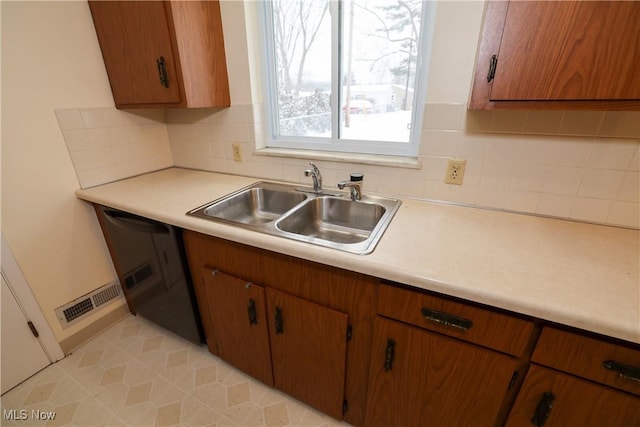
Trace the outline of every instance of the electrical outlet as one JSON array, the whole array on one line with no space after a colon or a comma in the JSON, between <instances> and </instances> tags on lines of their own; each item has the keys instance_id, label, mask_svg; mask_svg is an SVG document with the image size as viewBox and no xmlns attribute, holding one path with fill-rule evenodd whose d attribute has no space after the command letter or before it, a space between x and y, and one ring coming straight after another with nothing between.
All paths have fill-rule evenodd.
<instances>
[{"instance_id":1,"label":"electrical outlet","mask_svg":"<svg viewBox=\"0 0 640 427\"><path fill-rule=\"evenodd\" d=\"M445 183L461 185L463 182L463 178L466 164L466 160L462 159L448 159L448 165L447 170L445 178Z\"/></svg>"},{"instance_id":2,"label":"electrical outlet","mask_svg":"<svg viewBox=\"0 0 640 427\"><path fill-rule=\"evenodd\" d=\"M241 148L239 143L234 143L233 145L232 143L233 156L233 160L236 162L242 162L242 159Z\"/></svg>"}]
</instances>

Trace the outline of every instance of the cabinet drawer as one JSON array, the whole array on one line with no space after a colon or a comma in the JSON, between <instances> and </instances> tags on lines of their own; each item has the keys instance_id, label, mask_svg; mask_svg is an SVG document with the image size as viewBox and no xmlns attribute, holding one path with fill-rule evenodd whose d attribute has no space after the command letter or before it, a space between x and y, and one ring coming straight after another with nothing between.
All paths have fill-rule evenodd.
<instances>
[{"instance_id":1,"label":"cabinet drawer","mask_svg":"<svg viewBox=\"0 0 640 427\"><path fill-rule=\"evenodd\" d=\"M625 346L549 327L544 327L532 358L534 362L611 386L640 396L640 346Z\"/></svg>"},{"instance_id":2,"label":"cabinet drawer","mask_svg":"<svg viewBox=\"0 0 640 427\"><path fill-rule=\"evenodd\" d=\"M516 356L521 355L525 350L529 341L534 328L533 322L475 306L453 301L436 296L417 292L393 286L382 284L380 288L378 307L378 313L383 316L458 338Z\"/></svg>"},{"instance_id":3,"label":"cabinet drawer","mask_svg":"<svg viewBox=\"0 0 640 427\"><path fill-rule=\"evenodd\" d=\"M623 427L640 425L640 398L584 380L532 364L507 421L506 427L538 426L551 427L584 426L593 427L616 426Z\"/></svg>"}]
</instances>

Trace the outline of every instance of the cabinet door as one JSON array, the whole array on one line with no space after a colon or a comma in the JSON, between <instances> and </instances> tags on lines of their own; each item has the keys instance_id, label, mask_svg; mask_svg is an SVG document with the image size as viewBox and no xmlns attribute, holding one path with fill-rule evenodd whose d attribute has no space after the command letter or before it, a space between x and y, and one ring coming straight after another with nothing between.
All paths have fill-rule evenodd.
<instances>
[{"instance_id":1,"label":"cabinet door","mask_svg":"<svg viewBox=\"0 0 640 427\"><path fill-rule=\"evenodd\" d=\"M234 277L216 270L211 270L204 268L202 274L205 284L206 293L211 315L211 327L218 355L227 362L272 387L273 383L265 307L265 292L263 287L254 284Z\"/></svg>"},{"instance_id":2,"label":"cabinet door","mask_svg":"<svg viewBox=\"0 0 640 427\"><path fill-rule=\"evenodd\" d=\"M180 91L176 79L177 58L173 55L169 24L164 4L160 1L90 1L89 4L116 105L177 103L181 101ZM167 82L163 84L161 77L162 66L166 72Z\"/></svg>"},{"instance_id":3,"label":"cabinet door","mask_svg":"<svg viewBox=\"0 0 640 427\"><path fill-rule=\"evenodd\" d=\"M548 427L581 426L640 426L640 398L629 395L618 391L535 365L531 366L507 422L507 426L514 426L535 425Z\"/></svg>"},{"instance_id":4,"label":"cabinet door","mask_svg":"<svg viewBox=\"0 0 640 427\"><path fill-rule=\"evenodd\" d=\"M491 93L491 100L640 100L640 1L510 1L499 51L495 79Z\"/></svg>"},{"instance_id":5,"label":"cabinet door","mask_svg":"<svg viewBox=\"0 0 640 427\"><path fill-rule=\"evenodd\" d=\"M271 344L273 369L275 386L286 393L299 399L334 418L341 419L345 384L346 349L348 318L346 314L267 288L267 305L270 318L269 332Z\"/></svg>"},{"instance_id":6,"label":"cabinet door","mask_svg":"<svg viewBox=\"0 0 640 427\"><path fill-rule=\"evenodd\" d=\"M516 360L508 356L390 320L378 317L375 322L366 417L365 426L490 426L494 425L516 367Z\"/></svg>"}]
</instances>

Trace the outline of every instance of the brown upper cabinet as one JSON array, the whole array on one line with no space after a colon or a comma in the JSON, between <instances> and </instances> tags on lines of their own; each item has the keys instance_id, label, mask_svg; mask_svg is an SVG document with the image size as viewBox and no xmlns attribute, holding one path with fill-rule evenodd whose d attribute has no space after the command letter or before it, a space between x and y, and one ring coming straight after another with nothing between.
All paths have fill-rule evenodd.
<instances>
[{"instance_id":1,"label":"brown upper cabinet","mask_svg":"<svg viewBox=\"0 0 640 427\"><path fill-rule=\"evenodd\" d=\"M230 101L219 1L88 1L105 64L114 99L117 108L176 107L229 107Z\"/></svg>"},{"instance_id":2,"label":"brown upper cabinet","mask_svg":"<svg viewBox=\"0 0 640 427\"><path fill-rule=\"evenodd\" d=\"M630 1L512 1L489 1L486 7L483 28L479 44L469 109L519 108L534 109L640 110L640 6L640 2Z\"/></svg>"}]
</instances>

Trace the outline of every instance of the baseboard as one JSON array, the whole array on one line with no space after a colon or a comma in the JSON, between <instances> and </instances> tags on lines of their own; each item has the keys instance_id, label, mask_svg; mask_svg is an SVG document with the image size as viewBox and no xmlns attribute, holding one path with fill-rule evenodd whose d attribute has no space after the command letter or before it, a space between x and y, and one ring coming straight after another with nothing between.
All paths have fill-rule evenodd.
<instances>
[{"instance_id":1,"label":"baseboard","mask_svg":"<svg viewBox=\"0 0 640 427\"><path fill-rule=\"evenodd\" d=\"M88 341L126 316L130 314L127 304L123 304L109 313L69 337L62 340L59 344L66 356L74 350Z\"/></svg>"}]
</instances>

